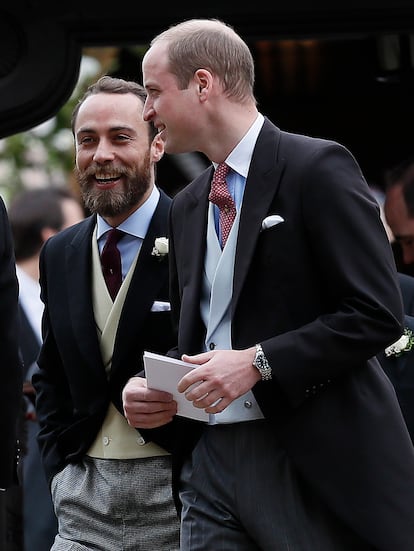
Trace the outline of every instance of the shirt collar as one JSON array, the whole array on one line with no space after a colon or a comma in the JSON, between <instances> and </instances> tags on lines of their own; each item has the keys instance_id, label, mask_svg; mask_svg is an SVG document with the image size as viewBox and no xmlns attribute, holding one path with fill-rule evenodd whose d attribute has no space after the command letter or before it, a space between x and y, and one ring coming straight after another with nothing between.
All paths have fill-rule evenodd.
<instances>
[{"instance_id":1,"label":"shirt collar","mask_svg":"<svg viewBox=\"0 0 414 551\"><path fill-rule=\"evenodd\" d=\"M232 151L225 161L230 168L245 178L247 178L248 171L256 142L264 122L264 116L259 112L256 119L254 122L241 140ZM216 169L217 164L213 163Z\"/></svg>"}]
</instances>

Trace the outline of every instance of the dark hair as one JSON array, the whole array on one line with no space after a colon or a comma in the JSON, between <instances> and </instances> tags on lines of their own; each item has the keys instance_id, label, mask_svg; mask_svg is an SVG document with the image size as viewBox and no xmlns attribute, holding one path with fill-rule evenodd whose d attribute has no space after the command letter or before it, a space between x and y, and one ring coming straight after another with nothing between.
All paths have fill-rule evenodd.
<instances>
[{"instance_id":1,"label":"dark hair","mask_svg":"<svg viewBox=\"0 0 414 551\"><path fill-rule=\"evenodd\" d=\"M81 106L88 97L101 93L112 94L126 94L131 93L138 97L141 101L143 107L147 96L145 88L141 85L133 81L127 81L123 79L111 77L107 75L105 75L96 82L90 85L73 110L71 120L71 128L74 135L74 128L79 110ZM157 130L151 121L148 124L150 141L154 138L157 133Z\"/></svg>"},{"instance_id":2,"label":"dark hair","mask_svg":"<svg viewBox=\"0 0 414 551\"><path fill-rule=\"evenodd\" d=\"M410 172L414 172L414 157L409 157L404 160L396 165L386 172L385 177L385 182L387 188L406 179Z\"/></svg>"},{"instance_id":3,"label":"dark hair","mask_svg":"<svg viewBox=\"0 0 414 551\"><path fill-rule=\"evenodd\" d=\"M71 199L77 201L76 196L66 189L62 188L42 188L33 190L25 190L14 197L9 206L8 211L13 237L16 261L23 260L31 257L39 252L43 244L42 231L46 228L50 228L57 231L61 230L65 221L62 206L62 202L66 199Z\"/></svg>"}]
</instances>

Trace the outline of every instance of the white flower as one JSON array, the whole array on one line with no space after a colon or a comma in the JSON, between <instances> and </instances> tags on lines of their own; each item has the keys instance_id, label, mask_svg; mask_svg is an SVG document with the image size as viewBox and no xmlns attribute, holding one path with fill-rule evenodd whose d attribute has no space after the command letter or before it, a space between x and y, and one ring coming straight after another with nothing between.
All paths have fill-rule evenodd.
<instances>
[{"instance_id":1,"label":"white flower","mask_svg":"<svg viewBox=\"0 0 414 551\"><path fill-rule=\"evenodd\" d=\"M166 237L160 237L155 239L154 246L151 254L159 259L161 259L167 255L168 253L168 238Z\"/></svg>"},{"instance_id":2,"label":"white flower","mask_svg":"<svg viewBox=\"0 0 414 551\"><path fill-rule=\"evenodd\" d=\"M403 335L394 343L385 349L385 354L387 357L395 355L394 356L398 357L404 352L408 352L413 348L414 344L414 334L409 328L405 328Z\"/></svg>"}]
</instances>

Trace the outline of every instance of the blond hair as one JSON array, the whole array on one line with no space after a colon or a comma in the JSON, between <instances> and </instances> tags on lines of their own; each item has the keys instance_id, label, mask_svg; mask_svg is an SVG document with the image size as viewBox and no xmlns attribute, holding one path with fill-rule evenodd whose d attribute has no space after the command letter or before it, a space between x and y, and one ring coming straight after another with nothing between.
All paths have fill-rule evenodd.
<instances>
[{"instance_id":1,"label":"blond hair","mask_svg":"<svg viewBox=\"0 0 414 551\"><path fill-rule=\"evenodd\" d=\"M181 89L186 89L196 70L201 68L206 69L218 77L227 96L239 100L254 99L254 63L252 55L247 45L232 27L217 19L192 19L177 24L169 28L158 35L152 40L150 46L160 41L166 41L168 49L169 70L177 79L178 84Z\"/></svg>"}]
</instances>

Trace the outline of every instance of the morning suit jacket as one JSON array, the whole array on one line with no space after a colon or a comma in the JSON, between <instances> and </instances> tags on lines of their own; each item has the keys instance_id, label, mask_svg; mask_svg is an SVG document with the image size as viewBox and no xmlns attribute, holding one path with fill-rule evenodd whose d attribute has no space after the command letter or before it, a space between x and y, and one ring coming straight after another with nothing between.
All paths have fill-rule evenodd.
<instances>
[{"instance_id":1,"label":"morning suit jacket","mask_svg":"<svg viewBox=\"0 0 414 551\"><path fill-rule=\"evenodd\" d=\"M168 235L167 220L170 199L161 191L159 202L143 242L121 314L113 351L111 372L108 379L101 355L93 309L91 283L92 236L97 217L92 216L50 238L42 249L40 261L41 297L45 305L42 330L44 341L38 360L40 371L33 378L36 394L36 406L40 429L38 440L47 477L50 483L52 477L68 463L80 460L90 448L104 420L111 400L122 414L122 390L129 378L143 370L143 350L164 354L173 344L170 311L150 311L154 301L168 301L168 259L161 260L151 254L156 238Z\"/></svg>"},{"instance_id":2,"label":"morning suit jacket","mask_svg":"<svg viewBox=\"0 0 414 551\"><path fill-rule=\"evenodd\" d=\"M11 231L6 209L3 201L0 197L0 357L1 389L0 412L0 431L2 442L0 456L0 488L7 488L17 481L16 461L17 437L17 425L21 412L23 367L18 347L18 284L16 275L14 251Z\"/></svg>"},{"instance_id":3,"label":"morning suit jacket","mask_svg":"<svg viewBox=\"0 0 414 551\"><path fill-rule=\"evenodd\" d=\"M271 422L288 454L302 475L333 511L376 548L386 551L412 551L414 539L414 452L392 385L373 356L400 337L402 330L402 304L394 261L377 206L354 158L345 148L336 143L283 132L266 119L253 152L242 204L236 252L232 302L232 347L241 350L260 342L273 370L273 381L256 383L253 391L265 417ZM205 329L200 316L200 296L206 241L208 198L213 168L209 168L174 197L170 215L170 257L171 299L174 323L178 331L178 349L171 355L196 354L204 350ZM262 231L262 222L268 215L281 215L285 221Z\"/></svg>"}]
</instances>

